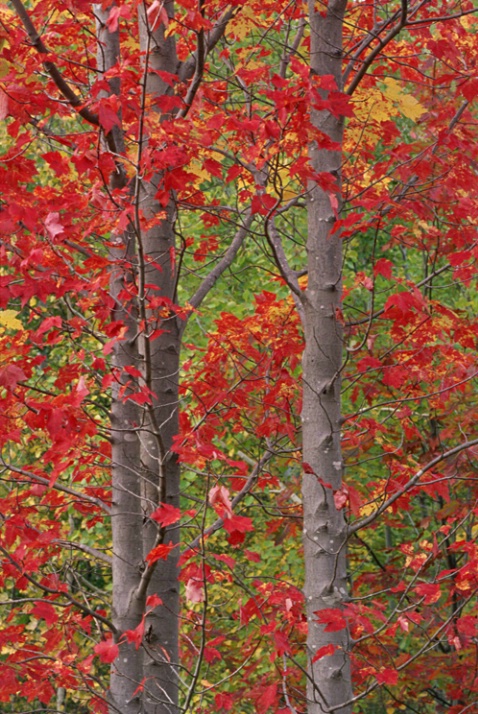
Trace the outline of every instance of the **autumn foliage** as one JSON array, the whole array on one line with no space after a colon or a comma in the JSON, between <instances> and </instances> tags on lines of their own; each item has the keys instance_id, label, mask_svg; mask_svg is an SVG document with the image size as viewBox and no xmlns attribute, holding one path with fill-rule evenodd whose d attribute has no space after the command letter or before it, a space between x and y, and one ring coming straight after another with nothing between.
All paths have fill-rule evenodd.
<instances>
[{"instance_id":1,"label":"autumn foliage","mask_svg":"<svg viewBox=\"0 0 478 714\"><path fill-rule=\"evenodd\" d=\"M468 714L478 710L477 638L478 534L476 404L478 141L476 50L478 19L473 2L356 0L314 3L325 20L336 5L347 5L343 27L342 86L331 76L310 71L310 6L282 0L135 2L93 4L87 0L15 0L0 7L0 443L1 449L0 528L0 700L3 711L123 712L111 699L110 677L122 677L121 658L139 657L129 696L148 714L205 712L322 714L333 709L310 692L311 667L340 655L351 663L353 694L338 714L389 712ZM333 467L344 475L337 487L302 455L304 308L308 300L307 213L316 187L330 215L330 236L344 248L341 266L342 301L329 317L342 336L341 397L341 460ZM304 576L302 479L317 485L327 507L344 518L347 592L341 603L319 608L313 617L327 643L311 652L303 592ZM119 435L138 449L123 470L138 473L134 512L140 554L132 556L137 602L127 624L118 625L119 547L115 529ZM149 657L170 675L179 703L150 702L155 669L145 669ZM176 620L179 662L155 633L166 620ZM341 156L338 171L317 171L310 157L314 145L324 155ZM181 608L177 611L155 584L166 572ZM345 127L343 143L330 138L328 118ZM155 66L166 46L175 71ZM176 492L163 484L174 480L178 463L182 478ZM119 427L110 414L129 414Z\"/></svg>"}]
</instances>

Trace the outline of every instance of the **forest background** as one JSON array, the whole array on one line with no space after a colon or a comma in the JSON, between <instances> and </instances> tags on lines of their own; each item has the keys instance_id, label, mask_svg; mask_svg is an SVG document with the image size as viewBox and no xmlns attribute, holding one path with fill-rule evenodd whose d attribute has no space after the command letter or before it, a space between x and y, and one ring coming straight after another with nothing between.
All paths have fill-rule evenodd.
<instances>
[{"instance_id":1,"label":"forest background","mask_svg":"<svg viewBox=\"0 0 478 714\"><path fill-rule=\"evenodd\" d=\"M402 712L464 714L478 711L476 415L477 93L477 9L468 0L330 0L322 2L189 0L92 4L89 0L12 0L0 7L0 328L1 562L0 700L3 711L147 714L219 712L293 714L388 714Z\"/></svg>"}]
</instances>

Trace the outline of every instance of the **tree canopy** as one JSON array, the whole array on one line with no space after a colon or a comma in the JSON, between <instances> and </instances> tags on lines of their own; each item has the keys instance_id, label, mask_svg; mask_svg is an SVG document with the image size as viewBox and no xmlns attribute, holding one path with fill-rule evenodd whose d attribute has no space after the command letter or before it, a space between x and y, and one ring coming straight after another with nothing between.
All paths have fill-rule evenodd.
<instances>
[{"instance_id":1,"label":"tree canopy","mask_svg":"<svg viewBox=\"0 0 478 714\"><path fill-rule=\"evenodd\" d=\"M0 7L0 469L0 607L0 699L2 711L143 714L221 713L322 714L461 713L478 711L477 639L478 535L476 402L478 139L476 50L478 13L472 0L231 0L104 0L11 0Z\"/></svg>"}]
</instances>

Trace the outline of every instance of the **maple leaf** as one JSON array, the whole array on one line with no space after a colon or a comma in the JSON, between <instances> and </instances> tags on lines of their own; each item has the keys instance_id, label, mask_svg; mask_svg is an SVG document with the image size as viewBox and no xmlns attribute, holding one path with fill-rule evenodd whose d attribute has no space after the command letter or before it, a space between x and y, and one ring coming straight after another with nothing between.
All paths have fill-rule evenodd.
<instances>
[{"instance_id":1,"label":"maple leaf","mask_svg":"<svg viewBox=\"0 0 478 714\"><path fill-rule=\"evenodd\" d=\"M142 620L134 630L128 630L124 631L123 635L129 643L134 643L136 651L139 648L143 639L145 627L145 616L143 616Z\"/></svg>"},{"instance_id":2,"label":"maple leaf","mask_svg":"<svg viewBox=\"0 0 478 714\"><path fill-rule=\"evenodd\" d=\"M229 498L229 491L225 486L213 486L209 492L209 502L220 516L226 518L231 518L233 514L231 502Z\"/></svg>"},{"instance_id":3,"label":"maple leaf","mask_svg":"<svg viewBox=\"0 0 478 714\"><path fill-rule=\"evenodd\" d=\"M389 260L385 258L380 258L375 264L373 270L375 276L380 275L387 279L391 279L392 275L393 263Z\"/></svg>"},{"instance_id":4,"label":"maple leaf","mask_svg":"<svg viewBox=\"0 0 478 714\"><path fill-rule=\"evenodd\" d=\"M186 585L185 591L186 599L193 603L199 603L205 601L204 583L196 578L190 578Z\"/></svg>"},{"instance_id":5,"label":"maple leaf","mask_svg":"<svg viewBox=\"0 0 478 714\"><path fill-rule=\"evenodd\" d=\"M312 659L312 663L314 663L325 656L331 655L334 654L336 647L332 644L330 643L318 649L316 653Z\"/></svg>"},{"instance_id":6,"label":"maple leaf","mask_svg":"<svg viewBox=\"0 0 478 714\"><path fill-rule=\"evenodd\" d=\"M113 5L109 11L109 15L106 21L106 25L110 33L117 32L120 17L124 17L126 19L131 19L131 7L126 4L119 5L121 6Z\"/></svg>"},{"instance_id":7,"label":"maple leaf","mask_svg":"<svg viewBox=\"0 0 478 714\"><path fill-rule=\"evenodd\" d=\"M415 590L419 595L424 597L424 604L431 604L436 602L440 599L441 595L441 588L439 583L419 583L415 588Z\"/></svg>"},{"instance_id":8,"label":"maple leaf","mask_svg":"<svg viewBox=\"0 0 478 714\"><path fill-rule=\"evenodd\" d=\"M109 97L100 99L98 110L98 115L100 123L106 134L109 134L114 126L121 126L121 121L118 115L118 112L120 108L119 100L116 95L112 95Z\"/></svg>"},{"instance_id":9,"label":"maple leaf","mask_svg":"<svg viewBox=\"0 0 478 714\"><path fill-rule=\"evenodd\" d=\"M42 601L38 601L34 606L31 611L34 616L39 619L44 619L47 625L50 626L58 621L58 616L53 606L48 603Z\"/></svg>"},{"instance_id":10,"label":"maple leaf","mask_svg":"<svg viewBox=\"0 0 478 714\"><path fill-rule=\"evenodd\" d=\"M274 683L263 687L262 694L258 698L256 704L256 710L260 712L265 712L276 702L277 694L277 685L278 684Z\"/></svg>"},{"instance_id":11,"label":"maple leaf","mask_svg":"<svg viewBox=\"0 0 478 714\"><path fill-rule=\"evenodd\" d=\"M112 663L116 658L119 654L119 648L117 644L111 639L104 640L99 643L95 645L94 650L95 654L100 657L100 661L107 663Z\"/></svg>"},{"instance_id":12,"label":"maple leaf","mask_svg":"<svg viewBox=\"0 0 478 714\"><path fill-rule=\"evenodd\" d=\"M179 521L181 517L181 510L175 507L170 504L161 504L155 511L151 513L150 518L154 520L164 527L175 523Z\"/></svg>"},{"instance_id":13,"label":"maple leaf","mask_svg":"<svg viewBox=\"0 0 478 714\"><path fill-rule=\"evenodd\" d=\"M45 226L48 232L52 239L53 239L58 235L64 232L65 230L64 226L59 222L60 215L58 212L54 212L48 214L45 220Z\"/></svg>"},{"instance_id":14,"label":"maple leaf","mask_svg":"<svg viewBox=\"0 0 478 714\"><path fill-rule=\"evenodd\" d=\"M149 595L146 599L146 606L150 611L158 606L163 604L163 602L161 598L157 595L155 594L151 594L153 595Z\"/></svg>"},{"instance_id":15,"label":"maple leaf","mask_svg":"<svg viewBox=\"0 0 478 714\"><path fill-rule=\"evenodd\" d=\"M341 610L337 608L325 608L313 613L317 616L317 620L320 624L325 625L324 632L333 632L342 630L347 626L347 622Z\"/></svg>"},{"instance_id":16,"label":"maple leaf","mask_svg":"<svg viewBox=\"0 0 478 714\"><path fill-rule=\"evenodd\" d=\"M243 533L254 530L254 526L252 521L249 517L233 515L231 517L224 520L224 528L231 534L235 532Z\"/></svg>"},{"instance_id":17,"label":"maple leaf","mask_svg":"<svg viewBox=\"0 0 478 714\"><path fill-rule=\"evenodd\" d=\"M416 98L411 95L404 92L399 82L392 78L387 78L384 80L385 88L383 94L397 104L399 110L404 116L413 120L417 120L426 110L419 102Z\"/></svg>"},{"instance_id":18,"label":"maple leaf","mask_svg":"<svg viewBox=\"0 0 478 714\"><path fill-rule=\"evenodd\" d=\"M27 378L22 368L14 364L10 364L5 367L0 369L0 385L9 389L15 389L19 381L25 381Z\"/></svg>"},{"instance_id":19,"label":"maple leaf","mask_svg":"<svg viewBox=\"0 0 478 714\"><path fill-rule=\"evenodd\" d=\"M174 547L177 547L173 544L159 544L150 551L146 557L147 562L151 565L155 562L161 559L164 560L168 559L169 554Z\"/></svg>"},{"instance_id":20,"label":"maple leaf","mask_svg":"<svg viewBox=\"0 0 478 714\"><path fill-rule=\"evenodd\" d=\"M251 212L254 214L265 215L269 215L276 207L278 203L277 199L271 195L264 193L260 193L262 194L257 194L253 197L251 205Z\"/></svg>"},{"instance_id":21,"label":"maple leaf","mask_svg":"<svg viewBox=\"0 0 478 714\"><path fill-rule=\"evenodd\" d=\"M398 674L397 670L389 668L384 668L376 674L376 678L379 683L393 685L397 684L398 680Z\"/></svg>"},{"instance_id":22,"label":"maple leaf","mask_svg":"<svg viewBox=\"0 0 478 714\"><path fill-rule=\"evenodd\" d=\"M7 310L0 310L0 327L4 327L8 329L17 330L22 330L23 328L21 321L17 319L18 312L16 310Z\"/></svg>"},{"instance_id":23,"label":"maple leaf","mask_svg":"<svg viewBox=\"0 0 478 714\"><path fill-rule=\"evenodd\" d=\"M7 93L2 89L0 89L0 120L4 120L9 114L9 102Z\"/></svg>"},{"instance_id":24,"label":"maple leaf","mask_svg":"<svg viewBox=\"0 0 478 714\"><path fill-rule=\"evenodd\" d=\"M348 501L349 496L347 487L344 484L339 490L335 491L333 495L334 501L335 506L338 511L344 508Z\"/></svg>"}]
</instances>

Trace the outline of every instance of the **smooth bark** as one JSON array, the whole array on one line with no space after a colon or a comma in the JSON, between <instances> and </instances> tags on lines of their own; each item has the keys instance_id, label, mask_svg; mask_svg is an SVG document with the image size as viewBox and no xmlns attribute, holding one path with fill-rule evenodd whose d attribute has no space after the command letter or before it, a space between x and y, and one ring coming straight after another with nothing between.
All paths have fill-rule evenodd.
<instances>
[{"instance_id":1,"label":"smooth bark","mask_svg":"<svg viewBox=\"0 0 478 714\"><path fill-rule=\"evenodd\" d=\"M332 174L338 181L337 191L332 195L313 183L309 186L307 256L308 286L303 295L303 321L305 336L305 350L303 360L303 456L305 464L303 486L305 573L305 593L308 624L308 714L322 714L332 711L342 714L350 714L351 706L340 706L351 697L349 651L350 647L347 629L331 632L317 622L317 612L326 609L341 609L347 598L346 569L346 525L342 511L335 507L334 492L341 488L343 467L340 439L341 410L340 381L342 352L341 297L342 250L339 231L332 233L336 219L336 211L340 206L340 187L341 151L324 151L315 141L310 147L311 162L316 171ZM332 0L326 6L310 0L309 5L311 45L310 74L319 78L331 74L341 89L342 29L346 0ZM335 142L342 143L343 121L328 112L312 109L311 116L314 126ZM332 644L335 649L333 655L324 656L312 663L315 654L323 647ZM321 90L322 98L327 99L327 92Z\"/></svg>"}]
</instances>

